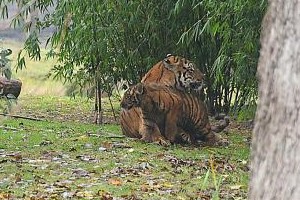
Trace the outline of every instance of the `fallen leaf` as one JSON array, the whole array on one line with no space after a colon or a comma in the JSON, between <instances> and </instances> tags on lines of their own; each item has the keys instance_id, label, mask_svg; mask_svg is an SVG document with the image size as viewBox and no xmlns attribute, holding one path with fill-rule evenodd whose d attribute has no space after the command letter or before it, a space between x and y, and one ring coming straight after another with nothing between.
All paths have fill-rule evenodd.
<instances>
[{"instance_id":1,"label":"fallen leaf","mask_svg":"<svg viewBox=\"0 0 300 200\"><path fill-rule=\"evenodd\" d=\"M10 199L10 194L8 193L0 192L0 199Z\"/></svg>"},{"instance_id":2,"label":"fallen leaf","mask_svg":"<svg viewBox=\"0 0 300 200\"><path fill-rule=\"evenodd\" d=\"M150 164L147 162L143 162L139 164L137 168L142 169L143 170L152 168Z\"/></svg>"},{"instance_id":3,"label":"fallen leaf","mask_svg":"<svg viewBox=\"0 0 300 200\"><path fill-rule=\"evenodd\" d=\"M75 196L75 192L70 192L66 191L61 194L64 199L71 198Z\"/></svg>"},{"instance_id":4,"label":"fallen leaf","mask_svg":"<svg viewBox=\"0 0 300 200\"><path fill-rule=\"evenodd\" d=\"M231 188L229 189L234 190L238 190L242 188L244 186L242 185L234 185L229 187Z\"/></svg>"},{"instance_id":5,"label":"fallen leaf","mask_svg":"<svg viewBox=\"0 0 300 200\"><path fill-rule=\"evenodd\" d=\"M122 185L122 181L120 179L116 178L110 178L109 180L108 178L108 183L114 185L118 186Z\"/></svg>"},{"instance_id":6,"label":"fallen leaf","mask_svg":"<svg viewBox=\"0 0 300 200\"><path fill-rule=\"evenodd\" d=\"M241 162L244 166L245 165L249 162L246 160L241 160Z\"/></svg>"},{"instance_id":7,"label":"fallen leaf","mask_svg":"<svg viewBox=\"0 0 300 200\"><path fill-rule=\"evenodd\" d=\"M103 200L113 200L113 198L110 193L107 192L102 190L99 190L97 193L97 195L101 197L100 199Z\"/></svg>"},{"instance_id":8,"label":"fallen leaf","mask_svg":"<svg viewBox=\"0 0 300 200\"><path fill-rule=\"evenodd\" d=\"M15 183L21 182L22 178L20 174L18 173L16 173L15 176Z\"/></svg>"},{"instance_id":9,"label":"fallen leaf","mask_svg":"<svg viewBox=\"0 0 300 200\"><path fill-rule=\"evenodd\" d=\"M93 145L91 143L87 143L83 145L85 146L84 147L87 149L91 149Z\"/></svg>"},{"instance_id":10,"label":"fallen leaf","mask_svg":"<svg viewBox=\"0 0 300 200\"><path fill-rule=\"evenodd\" d=\"M163 186L168 188L172 188L174 186L170 183L168 182L164 182L166 183L163 183Z\"/></svg>"},{"instance_id":11,"label":"fallen leaf","mask_svg":"<svg viewBox=\"0 0 300 200\"><path fill-rule=\"evenodd\" d=\"M132 147L125 143L114 143L113 146L115 148L132 148Z\"/></svg>"},{"instance_id":12,"label":"fallen leaf","mask_svg":"<svg viewBox=\"0 0 300 200\"><path fill-rule=\"evenodd\" d=\"M104 147L99 147L98 150L101 151L106 151L108 149Z\"/></svg>"},{"instance_id":13,"label":"fallen leaf","mask_svg":"<svg viewBox=\"0 0 300 200\"><path fill-rule=\"evenodd\" d=\"M75 194L77 197L81 197L84 198L82 197L87 198L93 198L93 196L91 192L89 191L82 191L84 192L79 191Z\"/></svg>"},{"instance_id":14,"label":"fallen leaf","mask_svg":"<svg viewBox=\"0 0 300 200\"><path fill-rule=\"evenodd\" d=\"M111 149L113 146L111 142L106 141L102 143L102 147L103 147L107 149Z\"/></svg>"},{"instance_id":15,"label":"fallen leaf","mask_svg":"<svg viewBox=\"0 0 300 200\"><path fill-rule=\"evenodd\" d=\"M124 199L131 200L139 200L139 199L136 194L132 193L134 194L128 195L122 195L120 196Z\"/></svg>"},{"instance_id":16,"label":"fallen leaf","mask_svg":"<svg viewBox=\"0 0 300 200\"><path fill-rule=\"evenodd\" d=\"M46 141L42 141L39 145L41 146L45 146L53 144L53 142L48 140L44 140Z\"/></svg>"},{"instance_id":17,"label":"fallen leaf","mask_svg":"<svg viewBox=\"0 0 300 200\"><path fill-rule=\"evenodd\" d=\"M146 192L148 192L150 189L148 185L143 184L142 186L141 184L141 191Z\"/></svg>"},{"instance_id":18,"label":"fallen leaf","mask_svg":"<svg viewBox=\"0 0 300 200\"><path fill-rule=\"evenodd\" d=\"M80 161L91 162L97 162L97 160L93 157L92 157L89 155L79 155L77 156L76 157L76 158L82 160Z\"/></svg>"},{"instance_id":19,"label":"fallen leaf","mask_svg":"<svg viewBox=\"0 0 300 200\"><path fill-rule=\"evenodd\" d=\"M87 171L83 169L77 168L79 169L74 169L72 174L76 176L75 177L79 178L80 177L89 177L90 176L88 171Z\"/></svg>"},{"instance_id":20,"label":"fallen leaf","mask_svg":"<svg viewBox=\"0 0 300 200\"><path fill-rule=\"evenodd\" d=\"M89 138L85 135L83 135L76 138L78 140L87 140Z\"/></svg>"},{"instance_id":21,"label":"fallen leaf","mask_svg":"<svg viewBox=\"0 0 300 200\"><path fill-rule=\"evenodd\" d=\"M58 181L52 185L56 187L59 188L69 188L68 183L67 181Z\"/></svg>"},{"instance_id":22,"label":"fallen leaf","mask_svg":"<svg viewBox=\"0 0 300 200\"><path fill-rule=\"evenodd\" d=\"M135 149L131 148L129 149L128 150L129 154L130 153L134 152L134 150Z\"/></svg>"},{"instance_id":23,"label":"fallen leaf","mask_svg":"<svg viewBox=\"0 0 300 200\"><path fill-rule=\"evenodd\" d=\"M22 160L22 155L20 153L17 153L13 154L9 154L6 156L11 156L16 160L14 161L18 161Z\"/></svg>"}]
</instances>

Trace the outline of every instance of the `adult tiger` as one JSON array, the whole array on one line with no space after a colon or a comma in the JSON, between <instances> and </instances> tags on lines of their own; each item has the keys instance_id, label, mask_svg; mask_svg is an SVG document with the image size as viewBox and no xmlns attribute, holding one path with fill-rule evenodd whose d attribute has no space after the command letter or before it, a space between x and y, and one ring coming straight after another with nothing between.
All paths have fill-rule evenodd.
<instances>
[{"instance_id":1,"label":"adult tiger","mask_svg":"<svg viewBox=\"0 0 300 200\"><path fill-rule=\"evenodd\" d=\"M141 80L142 83L159 83L169 87L171 87L188 92L191 90L200 91L204 86L204 76L202 72L196 67L194 63L190 61L183 57L178 56L168 55L166 58L159 62L150 69ZM120 117L120 123L123 134L127 136L137 138L141 138L140 132L141 118L141 110L138 108L134 108L129 110L121 110Z\"/></svg>"},{"instance_id":2,"label":"adult tiger","mask_svg":"<svg viewBox=\"0 0 300 200\"><path fill-rule=\"evenodd\" d=\"M129 110L134 107L140 107L142 114L142 125L140 131L141 139L146 141L155 142L165 145L176 142L177 138L182 138L182 133L184 130L184 137L183 138L190 142L194 143L199 139L209 144L217 144L225 142L213 132L212 133L212 127L209 122L208 113L205 105L197 96L192 93L188 93L158 84L152 83L146 84L140 83L128 89L125 93L121 103L121 107ZM214 127L213 129L221 131L229 124L228 119L226 124L220 125L223 127Z\"/></svg>"}]
</instances>

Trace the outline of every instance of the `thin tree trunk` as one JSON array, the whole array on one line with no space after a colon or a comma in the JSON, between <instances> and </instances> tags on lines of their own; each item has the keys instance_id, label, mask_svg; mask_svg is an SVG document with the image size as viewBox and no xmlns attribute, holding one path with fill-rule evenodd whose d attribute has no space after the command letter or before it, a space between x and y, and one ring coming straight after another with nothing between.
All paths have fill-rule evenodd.
<instances>
[{"instance_id":1,"label":"thin tree trunk","mask_svg":"<svg viewBox=\"0 0 300 200\"><path fill-rule=\"evenodd\" d=\"M95 74L95 91L94 95L95 94L94 109L94 123L97 124L98 122L99 115L97 114L99 114L98 111L99 108L98 103L98 91L97 93L98 89L97 87L98 83L97 85L97 79Z\"/></svg>"},{"instance_id":2,"label":"thin tree trunk","mask_svg":"<svg viewBox=\"0 0 300 200\"><path fill-rule=\"evenodd\" d=\"M95 96L95 116L94 123L97 124L101 124L103 123L103 119L102 104L102 95L101 84L99 79L95 78L96 85ZM98 74L97 72L96 74ZM97 75L96 76L97 78Z\"/></svg>"},{"instance_id":3,"label":"thin tree trunk","mask_svg":"<svg viewBox=\"0 0 300 200\"><path fill-rule=\"evenodd\" d=\"M300 2L297 0L277 0L273 1L269 1L269 8L263 22L263 33L261 38L262 48L258 66L259 84L259 98L258 109L256 115L252 146L252 153L251 172L249 194L249 199L254 200L299 200L300 198Z\"/></svg>"},{"instance_id":4,"label":"thin tree trunk","mask_svg":"<svg viewBox=\"0 0 300 200\"><path fill-rule=\"evenodd\" d=\"M99 116L98 120L99 124L102 124L103 123L103 119L102 104L102 93L101 84L99 80L97 88L98 100L98 116Z\"/></svg>"},{"instance_id":5,"label":"thin tree trunk","mask_svg":"<svg viewBox=\"0 0 300 200\"><path fill-rule=\"evenodd\" d=\"M97 66L94 69L96 70L94 76L95 74L95 84L96 88L95 93L95 118L94 122L97 124L102 124L103 122L102 102L102 95L101 80L100 67L101 60L100 55L98 48L96 48L94 60L93 58L92 62L93 66ZM97 30L95 25L92 30L93 38L94 43L97 44L99 39L97 36ZM97 13L93 13L92 23L95 24L96 24L97 18ZM95 7L97 6L96 3L96 1L91 1Z\"/></svg>"},{"instance_id":6,"label":"thin tree trunk","mask_svg":"<svg viewBox=\"0 0 300 200\"><path fill-rule=\"evenodd\" d=\"M116 123L117 121L116 113L114 107L112 103L111 96L111 94L108 95L110 105L112 110L113 116Z\"/></svg>"}]
</instances>

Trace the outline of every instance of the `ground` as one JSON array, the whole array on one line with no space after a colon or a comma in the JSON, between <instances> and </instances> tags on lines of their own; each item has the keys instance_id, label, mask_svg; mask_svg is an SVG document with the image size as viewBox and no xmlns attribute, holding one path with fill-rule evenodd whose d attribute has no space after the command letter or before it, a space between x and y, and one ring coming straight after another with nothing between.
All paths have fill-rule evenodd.
<instances>
[{"instance_id":1,"label":"ground","mask_svg":"<svg viewBox=\"0 0 300 200\"><path fill-rule=\"evenodd\" d=\"M230 140L229 147L202 147L175 145L164 147L135 140L122 135L118 124L113 122L111 111L107 103L104 112L107 124L101 126L92 124L92 101L80 98L72 99L68 97L40 96L25 95L20 97L18 104L13 107L13 114L33 118L41 119L41 121L26 119L4 117L0 118L0 199L154 199L247 199L247 192L249 173L249 159L251 130L242 124L232 121L230 126L222 135Z\"/></svg>"},{"instance_id":2,"label":"ground","mask_svg":"<svg viewBox=\"0 0 300 200\"><path fill-rule=\"evenodd\" d=\"M33 200L56 199L102 199L106 200L117 199L172 199L247 199L247 193L249 174L249 161L251 125L238 123L231 120L231 124L221 136L229 138L230 143L228 147L202 147L175 145L168 147L163 147L124 137L121 133L120 127L113 117L108 101L104 101L104 125L93 125L93 101L78 97L74 99L65 96L67 86L59 82L45 78L55 61L51 60L28 61L26 69L18 71L14 76L23 82L21 94L17 103L12 110L12 115L23 116L32 119L25 119L0 116L0 199L28 199ZM14 67L20 43L13 41L4 41L3 46L11 48L13 52L10 58ZM118 112L119 102L115 101L116 112Z\"/></svg>"}]
</instances>

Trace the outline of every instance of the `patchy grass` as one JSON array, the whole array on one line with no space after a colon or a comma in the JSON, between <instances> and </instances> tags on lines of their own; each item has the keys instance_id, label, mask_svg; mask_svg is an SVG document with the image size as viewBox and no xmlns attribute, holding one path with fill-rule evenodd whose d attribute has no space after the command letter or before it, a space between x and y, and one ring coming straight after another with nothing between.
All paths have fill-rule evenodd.
<instances>
[{"instance_id":1,"label":"patchy grass","mask_svg":"<svg viewBox=\"0 0 300 200\"><path fill-rule=\"evenodd\" d=\"M93 108L94 104L94 100L86 98L80 97L73 98L64 96L40 96L24 95L19 97L18 101L11 111L12 114L21 115L33 118L42 119L48 119L58 120L62 122L67 121L77 122L82 123L86 123L90 124L93 120L94 116ZM108 98L102 98L103 113L104 123L115 123L119 120L114 120L112 109L109 102ZM120 108L119 104L121 103L117 100L113 100L113 104L115 112L119 113ZM115 117L118 118L118 116Z\"/></svg>"},{"instance_id":2,"label":"patchy grass","mask_svg":"<svg viewBox=\"0 0 300 200\"><path fill-rule=\"evenodd\" d=\"M100 126L91 124L92 114L90 109L92 102L82 98L71 99L67 97L34 96L26 95L20 97L18 104L14 110L15 114L43 119L43 121L38 121L0 117L0 198L25 199L98 199L137 199L247 199L248 175L249 145L248 139L250 135L250 131L233 124L226 135L230 141L230 145L226 147L196 147L176 145L167 148L139 141L122 136L119 125L115 124L108 124Z\"/></svg>"}]
</instances>

